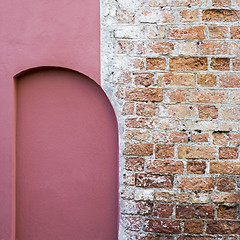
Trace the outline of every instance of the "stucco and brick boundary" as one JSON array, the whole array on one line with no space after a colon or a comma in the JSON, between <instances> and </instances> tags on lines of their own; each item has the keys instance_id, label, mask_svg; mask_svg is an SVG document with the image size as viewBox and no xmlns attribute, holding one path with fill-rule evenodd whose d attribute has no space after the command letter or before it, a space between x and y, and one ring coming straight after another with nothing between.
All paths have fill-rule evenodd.
<instances>
[{"instance_id":1,"label":"stucco and brick boundary","mask_svg":"<svg viewBox=\"0 0 240 240\"><path fill-rule=\"evenodd\" d=\"M119 240L148 240L152 239L169 240L240 240L240 159L239 155L240 135L240 6L240 0L107 0L101 2L102 42L102 85L114 106L119 121L120 153L120 205L121 215Z\"/></svg>"}]
</instances>

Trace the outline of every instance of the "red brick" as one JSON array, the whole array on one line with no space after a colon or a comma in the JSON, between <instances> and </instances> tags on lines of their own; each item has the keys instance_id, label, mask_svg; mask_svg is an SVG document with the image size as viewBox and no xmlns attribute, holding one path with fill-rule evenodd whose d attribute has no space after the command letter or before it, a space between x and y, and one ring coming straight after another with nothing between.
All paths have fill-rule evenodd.
<instances>
[{"instance_id":1,"label":"red brick","mask_svg":"<svg viewBox=\"0 0 240 240\"><path fill-rule=\"evenodd\" d=\"M178 157L182 159L184 158L187 159L215 159L216 157L216 149L212 147L208 146L179 146Z\"/></svg>"},{"instance_id":2,"label":"red brick","mask_svg":"<svg viewBox=\"0 0 240 240\"><path fill-rule=\"evenodd\" d=\"M189 100L190 102L209 103L222 103L226 102L227 98L227 95L225 91L207 90L198 90L192 89L194 90L190 90L190 95Z\"/></svg>"},{"instance_id":3,"label":"red brick","mask_svg":"<svg viewBox=\"0 0 240 240\"><path fill-rule=\"evenodd\" d=\"M240 134L229 134L231 144L235 144L240 145Z\"/></svg>"},{"instance_id":4,"label":"red brick","mask_svg":"<svg viewBox=\"0 0 240 240\"><path fill-rule=\"evenodd\" d=\"M168 90L166 94L166 98L168 102L182 102L186 101L186 91L181 89L171 89L169 90Z\"/></svg>"},{"instance_id":5,"label":"red brick","mask_svg":"<svg viewBox=\"0 0 240 240\"><path fill-rule=\"evenodd\" d=\"M236 206L232 206L220 205L217 210L217 217L223 219L236 219L237 217L237 208Z\"/></svg>"},{"instance_id":6,"label":"red brick","mask_svg":"<svg viewBox=\"0 0 240 240\"><path fill-rule=\"evenodd\" d=\"M190 174L204 174L205 172L206 167L206 163L203 161L188 161L187 164L187 173Z\"/></svg>"},{"instance_id":7,"label":"red brick","mask_svg":"<svg viewBox=\"0 0 240 240\"><path fill-rule=\"evenodd\" d=\"M181 233L181 228L180 223L181 222L177 221L164 220L151 218L147 218L144 220L143 229L144 231L149 232L165 233L170 234L177 234Z\"/></svg>"},{"instance_id":8,"label":"red brick","mask_svg":"<svg viewBox=\"0 0 240 240\"><path fill-rule=\"evenodd\" d=\"M202 17L203 21L210 22L208 21L219 22L236 22L240 20L240 15L239 11L235 10L223 9L207 9L202 11Z\"/></svg>"},{"instance_id":9,"label":"red brick","mask_svg":"<svg viewBox=\"0 0 240 240\"><path fill-rule=\"evenodd\" d=\"M180 161L168 160L150 160L146 162L146 171L149 173L164 173L179 174L183 173L184 168L184 164Z\"/></svg>"},{"instance_id":10,"label":"red brick","mask_svg":"<svg viewBox=\"0 0 240 240\"><path fill-rule=\"evenodd\" d=\"M207 230L205 231L209 234L236 234L240 235L240 221L219 221L213 220L215 221L208 221L207 226Z\"/></svg>"},{"instance_id":11,"label":"red brick","mask_svg":"<svg viewBox=\"0 0 240 240\"><path fill-rule=\"evenodd\" d=\"M223 174L240 174L240 164L239 162L227 161L215 161L210 163L210 173Z\"/></svg>"},{"instance_id":12,"label":"red brick","mask_svg":"<svg viewBox=\"0 0 240 240\"><path fill-rule=\"evenodd\" d=\"M199 118L202 119L206 119L211 118L209 119L214 119L218 118L218 110L215 106L203 105L204 106L199 106L198 108L199 114Z\"/></svg>"},{"instance_id":13,"label":"red brick","mask_svg":"<svg viewBox=\"0 0 240 240\"><path fill-rule=\"evenodd\" d=\"M233 39L240 39L240 26L234 26L230 28L230 32L232 40Z\"/></svg>"},{"instance_id":14,"label":"red brick","mask_svg":"<svg viewBox=\"0 0 240 240\"><path fill-rule=\"evenodd\" d=\"M236 74L225 74L221 76L219 80L220 82L220 86L223 87L232 87L239 88L240 86L240 76Z\"/></svg>"},{"instance_id":15,"label":"red brick","mask_svg":"<svg viewBox=\"0 0 240 240\"><path fill-rule=\"evenodd\" d=\"M182 192L178 192L174 191L175 192L169 192L155 191L155 195L154 196L156 201L176 203L177 202L185 203L189 201L189 193Z\"/></svg>"},{"instance_id":16,"label":"red brick","mask_svg":"<svg viewBox=\"0 0 240 240\"><path fill-rule=\"evenodd\" d=\"M212 206L204 206L196 205L192 206L188 205L189 206L183 205L178 205L180 206L176 206L176 218L179 219L213 219L214 217L214 207Z\"/></svg>"},{"instance_id":17,"label":"red brick","mask_svg":"<svg viewBox=\"0 0 240 240\"><path fill-rule=\"evenodd\" d=\"M217 193L213 193L211 197L211 200L215 203L240 203L240 193L228 193L221 192Z\"/></svg>"},{"instance_id":18,"label":"red brick","mask_svg":"<svg viewBox=\"0 0 240 240\"><path fill-rule=\"evenodd\" d=\"M153 103L139 103L137 104L136 105L136 114L140 116L144 116L148 117L153 116L155 115L156 107L157 106Z\"/></svg>"},{"instance_id":19,"label":"red brick","mask_svg":"<svg viewBox=\"0 0 240 240\"><path fill-rule=\"evenodd\" d=\"M217 133L213 133L213 144L221 146L224 146L228 144L229 139L227 135L223 133L215 132Z\"/></svg>"},{"instance_id":20,"label":"red brick","mask_svg":"<svg viewBox=\"0 0 240 240\"><path fill-rule=\"evenodd\" d=\"M235 55L239 53L239 51L238 44L234 42L205 42L201 44L201 54L206 55L224 55L226 54L231 55Z\"/></svg>"},{"instance_id":21,"label":"red brick","mask_svg":"<svg viewBox=\"0 0 240 240\"><path fill-rule=\"evenodd\" d=\"M179 189L186 190L201 190L210 191L214 189L214 178L212 177L179 177L177 183Z\"/></svg>"},{"instance_id":22,"label":"red brick","mask_svg":"<svg viewBox=\"0 0 240 240\"><path fill-rule=\"evenodd\" d=\"M198 9L190 10L192 9L188 10L189 9L185 10L184 10L180 12L181 17L181 21L186 22L193 22L198 21L198 13L199 15Z\"/></svg>"},{"instance_id":23,"label":"red brick","mask_svg":"<svg viewBox=\"0 0 240 240\"><path fill-rule=\"evenodd\" d=\"M191 137L191 141L194 142L198 143L203 142L208 142L209 140L209 134L207 133L199 133L197 134L192 134Z\"/></svg>"},{"instance_id":24,"label":"red brick","mask_svg":"<svg viewBox=\"0 0 240 240\"><path fill-rule=\"evenodd\" d=\"M124 172L123 177L123 183L126 185L134 186L135 184L135 174L132 172Z\"/></svg>"},{"instance_id":25,"label":"red brick","mask_svg":"<svg viewBox=\"0 0 240 240\"><path fill-rule=\"evenodd\" d=\"M135 75L135 85L141 85L147 87L154 84L154 74L148 73L137 73L133 74Z\"/></svg>"},{"instance_id":26,"label":"red brick","mask_svg":"<svg viewBox=\"0 0 240 240\"><path fill-rule=\"evenodd\" d=\"M228 58L212 58L211 61L211 65L210 63L211 69L221 71L226 71L230 70L230 59Z\"/></svg>"},{"instance_id":27,"label":"red brick","mask_svg":"<svg viewBox=\"0 0 240 240\"><path fill-rule=\"evenodd\" d=\"M155 53L164 55L165 54L171 54L173 52L174 48L174 44L170 42L151 42L147 44L147 51L150 53Z\"/></svg>"},{"instance_id":28,"label":"red brick","mask_svg":"<svg viewBox=\"0 0 240 240\"><path fill-rule=\"evenodd\" d=\"M224 177L220 177L217 181L217 189L220 191L226 192L235 190L236 188L236 180L233 178Z\"/></svg>"},{"instance_id":29,"label":"red brick","mask_svg":"<svg viewBox=\"0 0 240 240\"><path fill-rule=\"evenodd\" d=\"M140 173L136 175L136 186L141 187L159 188L162 188L169 189L173 188L173 177L171 176L166 176L156 175L144 174Z\"/></svg>"},{"instance_id":30,"label":"red brick","mask_svg":"<svg viewBox=\"0 0 240 240\"><path fill-rule=\"evenodd\" d=\"M158 158L173 158L174 156L174 146L172 145L156 145L155 150L155 157Z\"/></svg>"},{"instance_id":31,"label":"red brick","mask_svg":"<svg viewBox=\"0 0 240 240\"><path fill-rule=\"evenodd\" d=\"M213 27L209 27L209 38L212 39L224 39L228 37L228 28L223 26L211 26Z\"/></svg>"},{"instance_id":32,"label":"red brick","mask_svg":"<svg viewBox=\"0 0 240 240\"><path fill-rule=\"evenodd\" d=\"M222 159L237 159L238 157L238 147L220 147L219 150L219 158Z\"/></svg>"},{"instance_id":33,"label":"red brick","mask_svg":"<svg viewBox=\"0 0 240 240\"><path fill-rule=\"evenodd\" d=\"M198 74L198 84L204 87L211 87L216 85L216 81L217 81L216 75L210 74Z\"/></svg>"},{"instance_id":34,"label":"red brick","mask_svg":"<svg viewBox=\"0 0 240 240\"><path fill-rule=\"evenodd\" d=\"M166 64L166 60L163 58L147 58L146 61L146 69L149 70L165 70Z\"/></svg>"},{"instance_id":35,"label":"red brick","mask_svg":"<svg viewBox=\"0 0 240 240\"><path fill-rule=\"evenodd\" d=\"M136 158L126 158L126 162L125 167L127 170L138 171L143 171L144 169L144 164L145 160L142 158L134 157Z\"/></svg>"},{"instance_id":36,"label":"red brick","mask_svg":"<svg viewBox=\"0 0 240 240\"><path fill-rule=\"evenodd\" d=\"M145 215L152 214L153 210L153 204L149 202L141 201L136 201L130 200L132 201L127 200L123 200L125 201L122 201L123 209L123 213L126 214L134 214Z\"/></svg>"},{"instance_id":37,"label":"red brick","mask_svg":"<svg viewBox=\"0 0 240 240\"><path fill-rule=\"evenodd\" d=\"M125 123L126 127L137 128L146 128L150 129L154 128L157 124L157 120L156 119L146 118L130 118L126 119Z\"/></svg>"},{"instance_id":38,"label":"red brick","mask_svg":"<svg viewBox=\"0 0 240 240\"><path fill-rule=\"evenodd\" d=\"M181 86L194 86L195 84L195 76L194 74L186 73L166 73L168 74L163 74L159 75L159 79L157 80L160 82L164 82L162 83L166 85ZM162 84L157 84L160 85Z\"/></svg>"},{"instance_id":39,"label":"red brick","mask_svg":"<svg viewBox=\"0 0 240 240\"><path fill-rule=\"evenodd\" d=\"M128 142L126 143L125 144L125 149L123 150L123 154L126 155L130 155L145 156L149 156L153 154L153 144L147 143L136 143Z\"/></svg>"},{"instance_id":40,"label":"red brick","mask_svg":"<svg viewBox=\"0 0 240 240\"><path fill-rule=\"evenodd\" d=\"M210 236L206 237L199 236L201 237L191 236L186 236L182 237L179 237L178 240L215 240L215 237L208 237ZM231 239L226 239L229 240Z\"/></svg>"},{"instance_id":41,"label":"red brick","mask_svg":"<svg viewBox=\"0 0 240 240\"><path fill-rule=\"evenodd\" d=\"M161 102L163 98L163 93L162 89L156 88L138 88L130 87L126 89L125 94L126 94L125 98L126 100L137 101L148 101Z\"/></svg>"},{"instance_id":42,"label":"red brick","mask_svg":"<svg viewBox=\"0 0 240 240\"><path fill-rule=\"evenodd\" d=\"M205 32L204 34L205 27L203 26L199 26L191 27L185 26L181 27L177 26L179 27L173 27L169 29L169 38L172 39L205 39Z\"/></svg>"},{"instance_id":43,"label":"red brick","mask_svg":"<svg viewBox=\"0 0 240 240\"><path fill-rule=\"evenodd\" d=\"M203 70L207 70L207 58L203 57L174 57L169 59L169 66L170 70L175 71L181 70L198 71Z\"/></svg>"},{"instance_id":44,"label":"red brick","mask_svg":"<svg viewBox=\"0 0 240 240\"><path fill-rule=\"evenodd\" d=\"M155 206L154 211L154 215L162 218L170 218L172 216L173 210L173 206L171 205L162 204L156 203Z\"/></svg>"},{"instance_id":45,"label":"red brick","mask_svg":"<svg viewBox=\"0 0 240 240\"><path fill-rule=\"evenodd\" d=\"M203 221L185 221L184 224L184 231L185 233L200 234L203 232Z\"/></svg>"}]
</instances>

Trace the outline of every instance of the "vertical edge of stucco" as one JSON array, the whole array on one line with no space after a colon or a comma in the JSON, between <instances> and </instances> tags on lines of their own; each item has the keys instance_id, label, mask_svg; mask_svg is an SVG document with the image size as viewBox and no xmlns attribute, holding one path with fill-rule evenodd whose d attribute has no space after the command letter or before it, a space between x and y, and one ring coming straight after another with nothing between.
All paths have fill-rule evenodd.
<instances>
[{"instance_id":1,"label":"vertical edge of stucco","mask_svg":"<svg viewBox=\"0 0 240 240\"><path fill-rule=\"evenodd\" d=\"M100 0L100 11L101 33L101 85L103 89L107 95L114 108L118 122L119 136L119 197L122 186L122 178L124 166L124 159L122 153L123 147L123 143L122 139L124 128L124 120L121 114L121 110L123 103L122 101L115 97L116 85L113 78L114 60L115 48L114 30L116 26L116 10L117 8L115 0ZM128 238L125 234L124 227L120 216L119 227L119 240L124 240ZM120 208L121 210L121 203Z\"/></svg>"}]
</instances>

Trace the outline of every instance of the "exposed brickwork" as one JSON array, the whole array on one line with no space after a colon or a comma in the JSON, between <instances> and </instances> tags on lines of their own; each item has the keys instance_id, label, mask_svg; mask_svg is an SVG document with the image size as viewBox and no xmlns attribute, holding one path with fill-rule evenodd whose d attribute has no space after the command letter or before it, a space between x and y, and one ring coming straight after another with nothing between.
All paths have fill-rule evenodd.
<instances>
[{"instance_id":1,"label":"exposed brickwork","mask_svg":"<svg viewBox=\"0 0 240 240\"><path fill-rule=\"evenodd\" d=\"M119 123L120 145L120 203L121 218L120 223L121 233L120 240L240 240L240 177L240 23L240 0L108 0L102 1L103 37L102 48L103 62L102 73L108 72L103 77L103 86L115 107Z\"/></svg>"}]
</instances>

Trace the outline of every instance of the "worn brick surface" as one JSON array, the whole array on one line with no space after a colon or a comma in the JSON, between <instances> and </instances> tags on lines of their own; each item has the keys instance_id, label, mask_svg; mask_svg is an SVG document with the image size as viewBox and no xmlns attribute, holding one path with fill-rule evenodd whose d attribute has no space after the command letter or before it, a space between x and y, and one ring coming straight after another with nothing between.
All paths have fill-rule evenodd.
<instances>
[{"instance_id":1,"label":"worn brick surface","mask_svg":"<svg viewBox=\"0 0 240 240\"><path fill-rule=\"evenodd\" d=\"M240 231L239 218L240 195L239 191L240 159L240 50L239 46L240 34L240 0L234 0L108 0L102 2L102 44L102 85L114 107L119 124L120 199L125 202L120 204L120 240L239 240Z\"/></svg>"}]
</instances>

